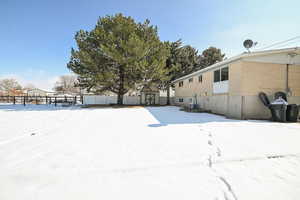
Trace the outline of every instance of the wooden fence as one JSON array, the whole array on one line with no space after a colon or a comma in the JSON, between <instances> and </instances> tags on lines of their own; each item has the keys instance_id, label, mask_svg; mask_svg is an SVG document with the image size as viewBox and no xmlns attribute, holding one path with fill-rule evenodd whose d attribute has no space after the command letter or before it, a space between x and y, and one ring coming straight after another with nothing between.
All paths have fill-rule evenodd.
<instances>
[{"instance_id":1,"label":"wooden fence","mask_svg":"<svg viewBox=\"0 0 300 200\"><path fill-rule=\"evenodd\" d=\"M83 96L0 96L0 103L6 103L19 104L23 104L24 106L27 104L54 104L56 107L57 105L58 104L67 104L72 105L79 104L83 104Z\"/></svg>"}]
</instances>

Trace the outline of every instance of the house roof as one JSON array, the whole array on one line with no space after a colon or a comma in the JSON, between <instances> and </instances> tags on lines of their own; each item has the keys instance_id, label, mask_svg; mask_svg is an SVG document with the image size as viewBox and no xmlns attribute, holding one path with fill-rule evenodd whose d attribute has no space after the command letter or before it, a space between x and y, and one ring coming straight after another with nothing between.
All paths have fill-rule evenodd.
<instances>
[{"instance_id":1,"label":"house roof","mask_svg":"<svg viewBox=\"0 0 300 200\"><path fill-rule=\"evenodd\" d=\"M192 73L179 78L173 81L172 83L176 83L177 82L194 76L199 75L207 71L209 71L221 66L240 60L244 58L262 56L274 54L280 54L285 53L289 54L290 53L294 53L300 55L300 48L298 47L292 47L294 48L277 49L261 51L249 52L245 52L236 56L230 58L214 64L203 69L201 69Z\"/></svg>"},{"instance_id":2,"label":"house roof","mask_svg":"<svg viewBox=\"0 0 300 200\"><path fill-rule=\"evenodd\" d=\"M47 91L42 89L36 88L32 88L34 89L27 89L27 92L40 92L49 93L53 93L55 92L49 91Z\"/></svg>"}]
</instances>

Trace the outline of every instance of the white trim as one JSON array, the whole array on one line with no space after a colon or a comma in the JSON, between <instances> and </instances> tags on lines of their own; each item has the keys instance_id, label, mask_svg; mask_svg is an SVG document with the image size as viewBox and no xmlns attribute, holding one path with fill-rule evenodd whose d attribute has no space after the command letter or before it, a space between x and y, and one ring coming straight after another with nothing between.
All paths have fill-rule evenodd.
<instances>
[{"instance_id":1,"label":"white trim","mask_svg":"<svg viewBox=\"0 0 300 200\"><path fill-rule=\"evenodd\" d=\"M229 89L229 82L227 79L226 81L214 82L213 85L213 94L219 94L228 93Z\"/></svg>"}]
</instances>

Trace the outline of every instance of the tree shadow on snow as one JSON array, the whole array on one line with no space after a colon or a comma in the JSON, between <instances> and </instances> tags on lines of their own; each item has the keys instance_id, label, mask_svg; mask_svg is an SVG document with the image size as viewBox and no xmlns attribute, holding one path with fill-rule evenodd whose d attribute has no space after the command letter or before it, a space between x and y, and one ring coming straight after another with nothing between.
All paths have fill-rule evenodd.
<instances>
[{"instance_id":1,"label":"tree shadow on snow","mask_svg":"<svg viewBox=\"0 0 300 200\"><path fill-rule=\"evenodd\" d=\"M163 109L162 108L162 107L145 107L159 123L160 124L151 124L148 126L153 127L158 127L165 126L171 124L189 124L200 123L221 122L240 122L243 120L239 120L229 119L223 116L207 113L193 113L182 111L180 111L180 108L175 106L168 106Z\"/></svg>"}]
</instances>

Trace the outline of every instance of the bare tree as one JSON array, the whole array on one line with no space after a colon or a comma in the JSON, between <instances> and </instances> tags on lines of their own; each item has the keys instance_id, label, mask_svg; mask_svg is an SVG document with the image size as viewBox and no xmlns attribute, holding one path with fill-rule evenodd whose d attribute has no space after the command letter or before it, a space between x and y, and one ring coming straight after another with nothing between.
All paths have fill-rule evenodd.
<instances>
[{"instance_id":1,"label":"bare tree","mask_svg":"<svg viewBox=\"0 0 300 200\"><path fill-rule=\"evenodd\" d=\"M0 92L1 90L3 94L4 93L8 95L15 93L16 90L22 90L22 89L21 85L16 81L18 80L12 79L3 79L1 80L0 81Z\"/></svg>"},{"instance_id":2,"label":"bare tree","mask_svg":"<svg viewBox=\"0 0 300 200\"><path fill-rule=\"evenodd\" d=\"M63 94L68 93L79 93L80 90L78 86L78 81L77 76L71 75L62 75L64 76L60 76L58 81L56 81L54 88L55 91Z\"/></svg>"}]
</instances>

